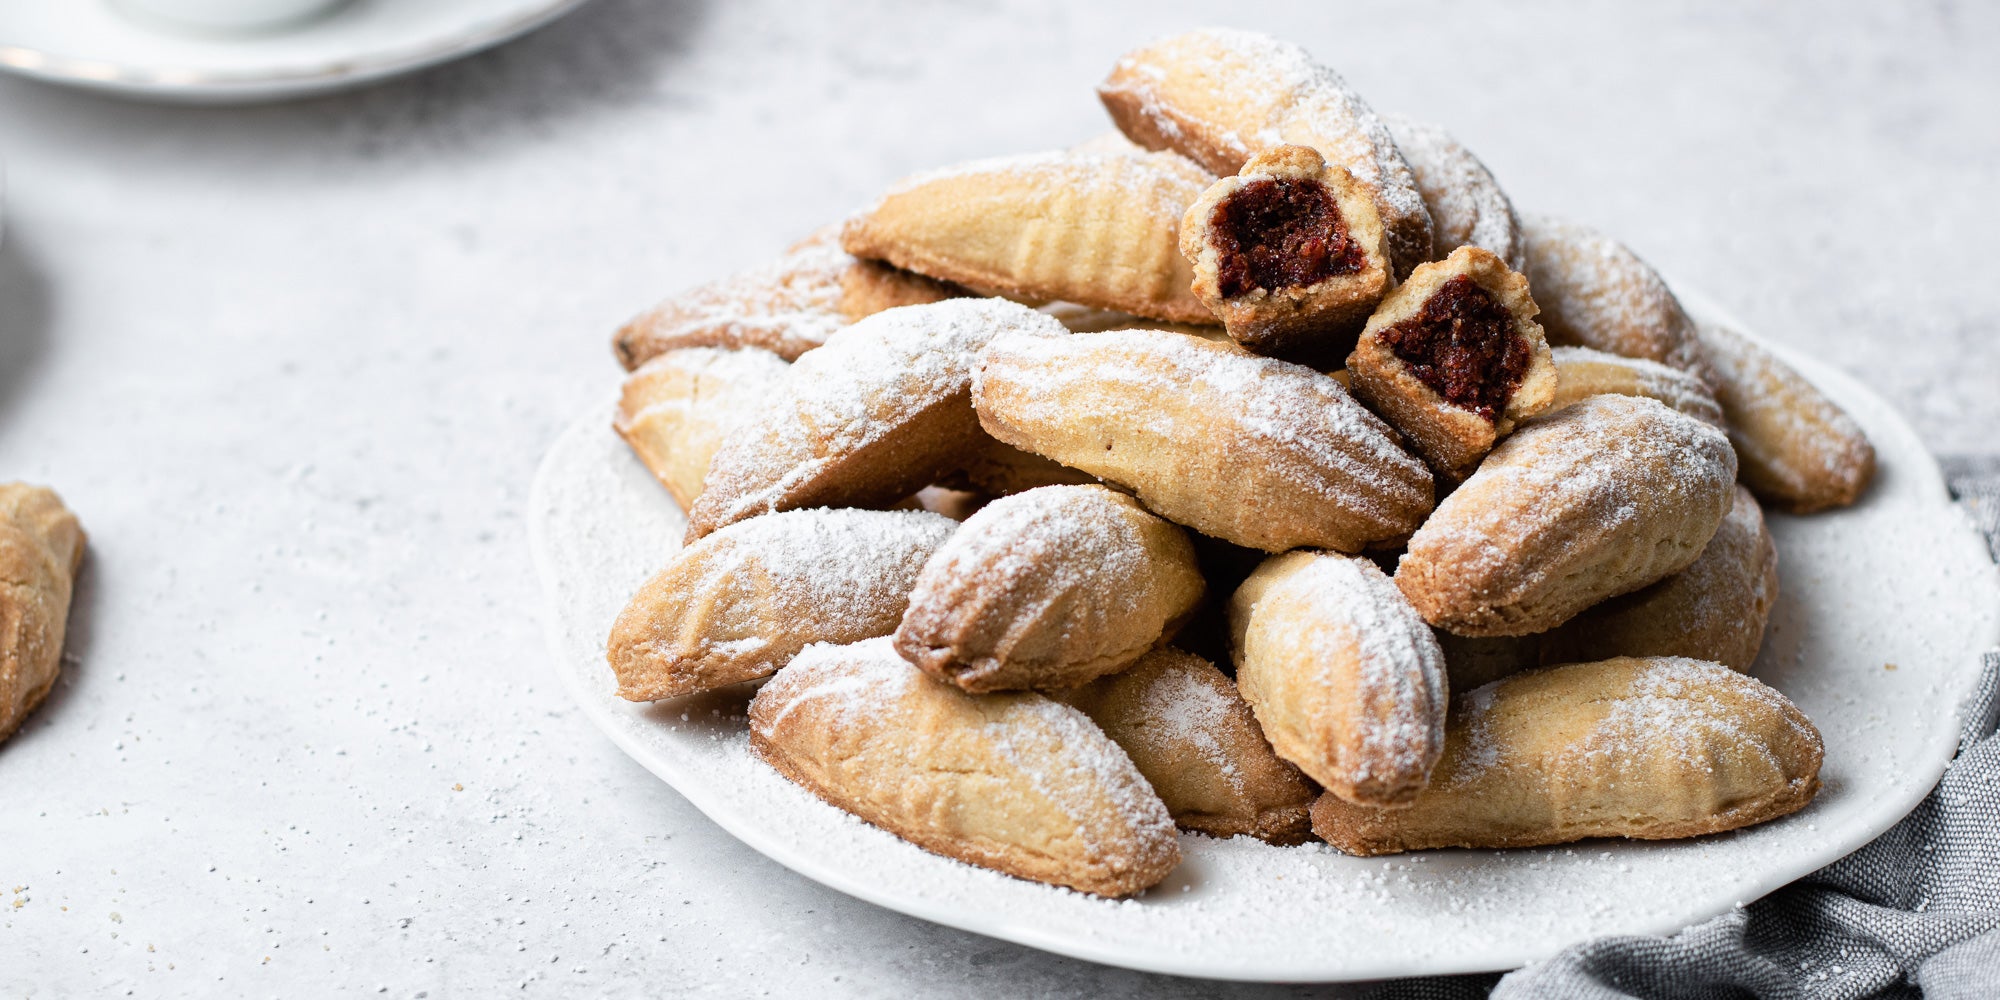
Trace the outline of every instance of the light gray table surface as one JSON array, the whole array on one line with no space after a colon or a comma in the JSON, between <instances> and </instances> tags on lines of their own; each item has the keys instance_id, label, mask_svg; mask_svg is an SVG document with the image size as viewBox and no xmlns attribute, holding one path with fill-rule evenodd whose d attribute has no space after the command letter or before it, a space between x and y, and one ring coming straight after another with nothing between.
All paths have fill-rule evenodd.
<instances>
[{"instance_id":1,"label":"light gray table surface","mask_svg":"<svg viewBox=\"0 0 2000 1000\"><path fill-rule=\"evenodd\" d=\"M757 261L911 171L977 156L1066 145L1107 127L1090 89L1124 47L1222 16L1215 4L798 5L601 0L542 33L464 62L346 96L246 110L155 107L0 81L6 232L0 252L0 475L56 485L91 532L63 681L0 757L0 996L729 994L1190 996L1268 991L1153 977L1062 959L898 916L824 889L743 848L612 746L571 706L549 667L522 515L536 462L563 424L606 399L619 377L606 343L618 322L671 290ZM1375 105L1444 123L1481 154L1521 205L1597 223L1766 333L1858 374L1896 402L1939 452L2000 453L2000 319L1984 249L1999 229L1999 17L1992 5L1340 4L1232 7L1226 22L1285 33L1341 69Z\"/></svg>"}]
</instances>

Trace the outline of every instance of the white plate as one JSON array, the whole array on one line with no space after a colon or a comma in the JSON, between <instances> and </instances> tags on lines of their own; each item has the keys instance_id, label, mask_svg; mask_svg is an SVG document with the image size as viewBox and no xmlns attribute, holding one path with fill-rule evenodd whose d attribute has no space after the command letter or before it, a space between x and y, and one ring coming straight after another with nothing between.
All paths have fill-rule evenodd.
<instances>
[{"instance_id":1,"label":"white plate","mask_svg":"<svg viewBox=\"0 0 2000 1000\"><path fill-rule=\"evenodd\" d=\"M321 18L267 33L233 35L171 29L131 18L113 8L111 0L28 0L0 3L0 68L34 78L145 99L195 103L240 103L286 99L333 91L418 69L493 46L554 20L588 0L356 0Z\"/></svg>"},{"instance_id":2,"label":"white plate","mask_svg":"<svg viewBox=\"0 0 2000 1000\"><path fill-rule=\"evenodd\" d=\"M549 600L548 625L558 671L588 716L621 747L732 834L783 865L835 889L917 917L1071 956L1137 969L1224 979L1334 981L1507 969L1550 956L1568 944L1604 935L1668 933L1759 897L1867 843L1913 808L1932 787L1955 750L1961 715L1977 680L1978 653L2000 639L2000 579L1915 433L1879 398L1837 371L1785 354L1866 427L1881 466L1869 495L1855 508L1803 518L1772 515L1783 585L1756 674L1791 696L1822 729L1827 747L1821 796L1800 814L1747 830L1682 842L1595 841L1549 849L1432 852L1381 859L1348 858L1322 845L1278 849L1252 840L1181 836L1186 861L1166 882L1138 900L1115 902L1014 879L932 855L825 805L752 758L740 714L747 695L710 696L648 707L618 700L603 653L609 626L634 589L676 549L685 520L610 428L610 406L588 414L559 438L539 470L531 502L531 540Z\"/></svg>"}]
</instances>

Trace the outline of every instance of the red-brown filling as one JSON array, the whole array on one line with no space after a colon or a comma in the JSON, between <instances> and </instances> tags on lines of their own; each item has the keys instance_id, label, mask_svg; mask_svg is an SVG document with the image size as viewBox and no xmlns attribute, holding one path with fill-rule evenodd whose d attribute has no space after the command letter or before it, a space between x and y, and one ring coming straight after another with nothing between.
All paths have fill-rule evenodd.
<instances>
[{"instance_id":1,"label":"red-brown filling","mask_svg":"<svg viewBox=\"0 0 2000 1000\"><path fill-rule=\"evenodd\" d=\"M1490 293L1464 274L1451 278L1430 296L1416 315L1379 331L1377 338L1410 368L1412 374L1451 404L1492 420L1502 411L1524 377L1532 356L1528 342L1514 331L1514 316Z\"/></svg>"},{"instance_id":2,"label":"red-brown filling","mask_svg":"<svg viewBox=\"0 0 2000 1000\"><path fill-rule=\"evenodd\" d=\"M1323 184L1309 180L1279 178L1251 181L1218 203L1211 217L1212 241L1218 252L1218 284L1221 295L1229 299L1259 288L1271 290L1309 286L1332 276L1359 271L1365 264L1365 251L1350 235L1334 197Z\"/></svg>"}]
</instances>

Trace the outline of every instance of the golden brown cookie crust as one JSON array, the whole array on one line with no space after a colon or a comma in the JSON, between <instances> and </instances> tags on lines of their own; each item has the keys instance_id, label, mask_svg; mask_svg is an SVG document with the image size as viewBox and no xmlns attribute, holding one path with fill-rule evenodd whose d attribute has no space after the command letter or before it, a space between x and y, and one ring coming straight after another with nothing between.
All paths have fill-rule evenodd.
<instances>
[{"instance_id":1,"label":"golden brown cookie crust","mask_svg":"<svg viewBox=\"0 0 2000 1000\"><path fill-rule=\"evenodd\" d=\"M1033 341L1017 337L998 338L982 352L973 398L982 425L993 437L1133 491L1145 506L1174 522L1234 543L1273 552L1308 546L1349 551L1406 537L1431 509L1430 472L1396 443L1393 430L1351 398L1333 379L1298 365L1253 355L1233 345L1157 331L1121 331Z\"/></svg>"},{"instance_id":2,"label":"golden brown cookie crust","mask_svg":"<svg viewBox=\"0 0 2000 1000\"><path fill-rule=\"evenodd\" d=\"M1179 862L1180 852L1171 815L1124 752L1076 709L1031 692L973 696L930 678L897 656L887 637L850 645L809 647L760 690L750 706L751 749L783 776L837 807L932 852L1018 877L1112 897L1131 895L1161 881Z\"/></svg>"},{"instance_id":3,"label":"golden brown cookie crust","mask_svg":"<svg viewBox=\"0 0 2000 1000\"><path fill-rule=\"evenodd\" d=\"M1447 706L1446 664L1432 632L1382 571L1364 558L1300 551L1269 558L1232 596L1229 608L1237 682L1276 751L1339 798L1381 806L1407 805L1421 793L1443 748Z\"/></svg>"},{"instance_id":4,"label":"golden brown cookie crust","mask_svg":"<svg viewBox=\"0 0 2000 1000\"><path fill-rule=\"evenodd\" d=\"M929 484L956 467L984 436L968 400L976 351L992 337L1011 331L1033 339L1069 336L1055 320L1022 306L999 299L958 299L882 312L843 330L790 367L765 406L727 435L710 463L704 490L688 511L690 541L727 524L763 513L813 506L887 506Z\"/></svg>"},{"instance_id":5,"label":"golden brown cookie crust","mask_svg":"<svg viewBox=\"0 0 2000 1000\"><path fill-rule=\"evenodd\" d=\"M678 551L664 569L641 587L615 622L607 643L607 658L618 680L618 694L628 700L646 701L685 696L771 675L812 642L846 643L891 634L900 621L922 566L958 527L951 519L930 512L817 509L783 512L730 525Z\"/></svg>"},{"instance_id":6,"label":"golden brown cookie crust","mask_svg":"<svg viewBox=\"0 0 2000 1000\"><path fill-rule=\"evenodd\" d=\"M1082 711L1124 749L1161 798L1180 828L1223 838L1246 835L1280 845L1299 844L1309 837L1309 807L1318 790L1296 767L1276 755L1234 683L1206 659L1170 646L1147 653L1129 669L1055 696Z\"/></svg>"},{"instance_id":7,"label":"golden brown cookie crust","mask_svg":"<svg viewBox=\"0 0 2000 1000\"><path fill-rule=\"evenodd\" d=\"M1237 175L1216 181L1187 210L1180 225L1179 250L1193 268L1193 294L1221 320L1230 337L1254 351L1308 363L1340 358L1393 281L1380 217L1370 192L1341 167L1328 165L1317 151L1301 146L1280 145L1251 157ZM1323 275L1261 275L1253 262L1265 259L1291 270L1308 258L1297 247L1267 245L1289 237L1316 251Z\"/></svg>"},{"instance_id":8,"label":"golden brown cookie crust","mask_svg":"<svg viewBox=\"0 0 2000 1000\"><path fill-rule=\"evenodd\" d=\"M1121 132L1143 147L1178 151L1217 175L1235 174L1250 157L1282 143L1314 148L1329 162L1344 168L1374 193L1397 276L1404 275L1432 254L1432 223L1412 173L1388 129L1334 71L1317 63L1300 47L1265 35L1226 29L1199 29L1143 46L1122 56L1097 93Z\"/></svg>"},{"instance_id":9,"label":"golden brown cookie crust","mask_svg":"<svg viewBox=\"0 0 2000 1000\"><path fill-rule=\"evenodd\" d=\"M788 366L776 354L760 349L676 348L653 357L626 378L613 426L645 466L667 488L683 511L689 509L702 489L708 465L727 433L761 407Z\"/></svg>"},{"instance_id":10,"label":"golden brown cookie crust","mask_svg":"<svg viewBox=\"0 0 2000 1000\"><path fill-rule=\"evenodd\" d=\"M1480 247L1462 246L1442 261L1424 264L1378 306L1346 363L1355 395L1407 436L1435 469L1454 480L1468 476L1499 438L1511 433L1517 423L1548 409L1557 392L1557 374L1525 279L1494 254ZM1422 352L1407 356L1388 342L1391 335L1410 322L1422 323L1431 313L1430 304L1460 289L1465 281L1478 290L1480 307L1498 306L1507 315L1506 354L1430 358ZM1490 414L1447 398L1423 379L1413 365L1420 360L1442 377L1455 377L1459 368L1468 369L1480 385L1500 385ZM1450 348L1476 340L1479 333L1458 310L1451 310ZM1504 370L1509 355L1521 367L1518 377L1508 378Z\"/></svg>"},{"instance_id":11,"label":"golden brown cookie crust","mask_svg":"<svg viewBox=\"0 0 2000 1000\"><path fill-rule=\"evenodd\" d=\"M1565 665L1518 675L1458 696L1446 749L1429 788L1408 808L1380 810L1324 795L1312 808L1314 832L1341 851L1362 856L1451 847L1483 849L1561 844L1592 837L1679 839L1754 825L1797 811L1816 796L1823 753L1820 735L1803 714L1777 691L1717 664L1677 658L1648 658Z\"/></svg>"},{"instance_id":12,"label":"golden brown cookie crust","mask_svg":"<svg viewBox=\"0 0 2000 1000\"><path fill-rule=\"evenodd\" d=\"M1720 427L1725 426L1722 410L1708 384L1691 373L1656 362L1571 345L1552 348L1550 353L1558 373L1555 397L1549 409L1554 411L1590 396L1606 394L1637 396L1654 399L1680 412Z\"/></svg>"},{"instance_id":13,"label":"golden brown cookie crust","mask_svg":"<svg viewBox=\"0 0 2000 1000\"><path fill-rule=\"evenodd\" d=\"M0 485L0 741L12 735L49 692L59 672L75 577L84 554L85 538L78 521L52 490L17 482Z\"/></svg>"},{"instance_id":14,"label":"golden brown cookie crust","mask_svg":"<svg viewBox=\"0 0 2000 1000\"><path fill-rule=\"evenodd\" d=\"M1730 508L1736 459L1722 431L1645 398L1601 394L1525 425L1498 447L1413 536L1396 572L1397 584L1429 623L1468 636L1524 635L1551 629L1600 601L1643 587L1681 570L1697 558Z\"/></svg>"},{"instance_id":15,"label":"golden brown cookie crust","mask_svg":"<svg viewBox=\"0 0 2000 1000\"><path fill-rule=\"evenodd\" d=\"M1727 418L1730 438L1741 460L1740 475L1747 486L1761 498L1782 510L1802 514L1853 504L1867 488L1875 472L1875 453L1863 430L1846 412L1787 364L1741 334L1717 324L1701 324L1698 333L1712 369L1716 395Z\"/></svg>"},{"instance_id":16,"label":"golden brown cookie crust","mask_svg":"<svg viewBox=\"0 0 2000 1000\"><path fill-rule=\"evenodd\" d=\"M1168 154L1126 155L1055 152L979 161L907 178L843 228L842 242L847 252L981 291L1029 302L1065 301L1173 322L1214 323L1214 316L1190 293L1191 274L1175 243L1181 215L1209 181L1208 175L1182 158Z\"/></svg>"},{"instance_id":17,"label":"golden brown cookie crust","mask_svg":"<svg viewBox=\"0 0 2000 1000\"><path fill-rule=\"evenodd\" d=\"M1098 485L1044 487L991 502L974 515L924 563L894 639L899 653L931 675L970 692L1069 688L1124 669L1167 639L1198 603L1205 587L1184 530L1146 511L1132 498Z\"/></svg>"},{"instance_id":18,"label":"golden brown cookie crust","mask_svg":"<svg viewBox=\"0 0 2000 1000\"><path fill-rule=\"evenodd\" d=\"M1716 662L1746 673L1755 662L1779 588L1778 553L1755 498L1739 484L1734 490L1732 508L1696 561L1680 572L1646 588L1596 605L1540 638L1540 660L1546 664L1589 661L1619 656L1677 656Z\"/></svg>"}]
</instances>

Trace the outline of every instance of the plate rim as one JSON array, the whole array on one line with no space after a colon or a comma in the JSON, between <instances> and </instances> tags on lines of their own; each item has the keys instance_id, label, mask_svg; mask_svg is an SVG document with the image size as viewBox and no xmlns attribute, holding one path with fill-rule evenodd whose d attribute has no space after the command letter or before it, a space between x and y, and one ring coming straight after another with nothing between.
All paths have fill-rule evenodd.
<instances>
[{"instance_id":1,"label":"plate rim","mask_svg":"<svg viewBox=\"0 0 2000 1000\"><path fill-rule=\"evenodd\" d=\"M523 0L515 11L490 19L484 18L416 42L372 48L341 58L328 57L310 66L286 66L257 70L220 71L165 64L124 63L38 49L26 45L0 44L0 70L23 78L96 92L163 102L198 104L256 103L309 96L355 87L483 51L531 32L575 11L591 0Z\"/></svg>"},{"instance_id":2,"label":"plate rim","mask_svg":"<svg viewBox=\"0 0 2000 1000\"><path fill-rule=\"evenodd\" d=\"M1479 961L1458 965L1443 961L1386 961L1361 969L1304 971L1276 976L1214 966L1174 954L1136 958L1128 952L999 916L882 890L811 859L778 834L739 819L697 781L691 793L669 765L624 731L603 693L585 690L579 674L562 666L569 658L549 543L539 512L545 508L546 476L566 438L590 425L607 426L603 403L563 426L538 465L529 498L529 542L545 596L542 612L545 638L561 683L601 733L732 837L795 873L856 899L933 923L1111 967L1217 981L1326 983L1358 982L1401 977L1495 972L1520 967ZM1910 453L1917 467L1908 471L1929 500L1955 510L1939 462L1898 409L1854 377L1757 334L1700 293L1676 288L1676 294L1695 316L1729 326L1767 348L1817 386L1832 383L1844 395L1851 393L1870 399L1918 446ZM1795 854L1763 876L1749 879L1740 888L1735 908L1761 898L1872 842L1914 810L1933 790L1955 753L1946 753L1924 783L1911 782L1864 839L1850 845L1829 843ZM1927 742L1934 748L1948 742L1955 752L1978 674L1976 664L1961 669L1966 680L1954 694L1948 727L1941 722ZM1705 907L1688 922L1623 933L1670 935L1730 910L1732 906ZM2000 567L1989 564L1988 589L2000 600ZM1995 618L1988 644L2000 644L2000 617ZM1967 544L1980 541L1967 522ZM1553 951L1521 963L1546 959Z\"/></svg>"}]
</instances>

